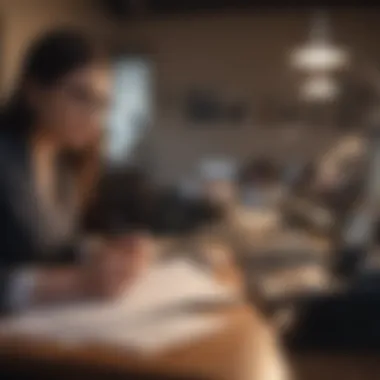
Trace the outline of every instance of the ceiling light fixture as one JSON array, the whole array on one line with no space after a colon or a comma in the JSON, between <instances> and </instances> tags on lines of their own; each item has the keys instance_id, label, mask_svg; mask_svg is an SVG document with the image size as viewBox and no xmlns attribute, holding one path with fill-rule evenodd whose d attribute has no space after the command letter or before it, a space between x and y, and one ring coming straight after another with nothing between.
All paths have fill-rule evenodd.
<instances>
[{"instance_id":1,"label":"ceiling light fixture","mask_svg":"<svg viewBox=\"0 0 380 380\"><path fill-rule=\"evenodd\" d=\"M318 11L313 18L311 27L309 40L306 45L296 49L291 53L291 64L298 69L309 71L329 71L341 69L348 65L349 61L349 56L346 50L334 45L331 41L331 34L328 16L324 11Z\"/></svg>"}]
</instances>

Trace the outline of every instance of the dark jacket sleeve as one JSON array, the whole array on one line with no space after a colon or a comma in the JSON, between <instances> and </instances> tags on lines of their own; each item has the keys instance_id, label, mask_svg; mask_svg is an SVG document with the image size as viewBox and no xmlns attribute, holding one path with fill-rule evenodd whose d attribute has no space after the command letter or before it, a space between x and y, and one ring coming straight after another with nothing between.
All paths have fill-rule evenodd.
<instances>
[{"instance_id":1,"label":"dark jacket sleeve","mask_svg":"<svg viewBox=\"0 0 380 380\"><path fill-rule=\"evenodd\" d=\"M7 311L6 299L9 289L9 281L14 271L26 265L31 265L38 258L39 242L38 235L35 234L35 225L28 223L28 218L22 219L22 212L28 213L28 209L24 207L25 200L20 195L19 189L17 189L17 183L12 183L12 179L8 171L12 168L4 168L4 164L0 157L0 309L2 313ZM32 215L27 216L32 218Z\"/></svg>"},{"instance_id":2,"label":"dark jacket sleeve","mask_svg":"<svg viewBox=\"0 0 380 380\"><path fill-rule=\"evenodd\" d=\"M25 188L25 182L17 180L22 174L17 166L12 165L12 160L7 164L3 161L4 156L0 153L0 311L3 313L7 311L6 301L9 288L9 280L13 273L19 269L31 266L44 266L74 263L78 255L80 243L74 239L70 240L63 246L53 248L55 252L50 252L44 241L44 231L39 226L38 214L29 189Z\"/></svg>"},{"instance_id":3,"label":"dark jacket sleeve","mask_svg":"<svg viewBox=\"0 0 380 380\"><path fill-rule=\"evenodd\" d=\"M9 217L9 213L7 201L4 193L4 189L1 185L1 180L0 183L0 258L0 310L2 314L7 311L6 299L9 289L9 285L11 274L21 260L20 254L16 254L17 250L16 246L20 245L20 241L17 241L18 236L14 231L13 221Z\"/></svg>"}]
</instances>

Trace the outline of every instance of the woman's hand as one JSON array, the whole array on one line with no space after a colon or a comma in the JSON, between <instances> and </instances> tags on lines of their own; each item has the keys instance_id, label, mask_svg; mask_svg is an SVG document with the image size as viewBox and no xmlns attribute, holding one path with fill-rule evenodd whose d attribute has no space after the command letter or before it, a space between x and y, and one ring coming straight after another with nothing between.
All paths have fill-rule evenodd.
<instances>
[{"instance_id":1,"label":"woman's hand","mask_svg":"<svg viewBox=\"0 0 380 380\"><path fill-rule=\"evenodd\" d=\"M128 289L147 267L152 257L154 245L152 239L145 235L137 234L133 235L122 236L104 241L92 249L83 266L78 266L50 268L39 268L33 269L31 274L33 280L27 290L27 300L21 305L17 305L17 309L25 309L31 307L91 299L102 299L113 298Z\"/></svg>"}]
</instances>

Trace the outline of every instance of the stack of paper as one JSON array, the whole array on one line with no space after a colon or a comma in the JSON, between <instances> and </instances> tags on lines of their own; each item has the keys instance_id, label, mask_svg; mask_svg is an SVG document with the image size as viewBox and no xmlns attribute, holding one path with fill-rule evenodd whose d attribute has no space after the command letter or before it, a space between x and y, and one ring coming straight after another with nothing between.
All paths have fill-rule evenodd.
<instances>
[{"instance_id":1,"label":"stack of paper","mask_svg":"<svg viewBox=\"0 0 380 380\"><path fill-rule=\"evenodd\" d=\"M236 300L236 296L233 291L214 281L210 275L198 268L193 264L184 260L176 260L171 262L158 264L154 267L124 295L115 302L80 305L31 312L4 322L0 325L0 332L8 334L22 334L30 336L46 338L68 343L85 343L94 342L111 344L149 352L159 350L197 338L213 332L223 327L225 322L222 317L208 316L191 309L197 306L213 305L217 303L228 303Z\"/></svg>"}]
</instances>

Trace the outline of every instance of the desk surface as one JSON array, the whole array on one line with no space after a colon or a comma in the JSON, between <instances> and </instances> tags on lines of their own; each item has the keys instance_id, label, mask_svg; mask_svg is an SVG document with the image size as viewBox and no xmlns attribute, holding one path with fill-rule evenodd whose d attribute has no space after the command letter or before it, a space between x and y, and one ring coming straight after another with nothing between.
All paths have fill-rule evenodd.
<instances>
[{"instance_id":1,"label":"desk surface","mask_svg":"<svg viewBox=\"0 0 380 380\"><path fill-rule=\"evenodd\" d=\"M11 372L33 365L39 364L44 372L46 367L53 368L61 374L62 368L81 368L85 373L87 368L91 373L95 372L100 376L101 372L111 371L117 374L132 374L133 378L140 374L153 376L147 378L177 378L231 380L251 380L259 377L254 374L262 370L262 358L268 354L268 350L273 350L277 361L277 350L270 330L259 313L252 309L246 303L216 312L226 318L227 324L224 330L182 347L175 347L165 352L148 356L137 355L118 349L102 346L89 346L71 347L43 342L31 341L14 337L0 339L0 368L6 367ZM236 270L231 266L227 266L224 270L220 270L218 276L221 281L225 281L240 287L240 278ZM55 379L57 374L53 371Z\"/></svg>"},{"instance_id":2,"label":"desk surface","mask_svg":"<svg viewBox=\"0 0 380 380\"><path fill-rule=\"evenodd\" d=\"M91 370L110 370L121 373L166 375L175 377L190 376L195 379L246 379L238 373L244 369L244 358L248 356L248 349L259 337L255 331L255 324L260 323L246 306L237 309L226 311L226 316L229 320L228 326L222 333L218 333L183 347L176 348L153 356L142 356L109 347L94 346L66 347L41 342L12 339L4 339L0 341L0 363L13 363L44 362L48 365L59 367L69 366L87 368ZM252 355L251 360L255 358L255 352L249 351ZM246 365L251 364L247 361Z\"/></svg>"}]
</instances>

